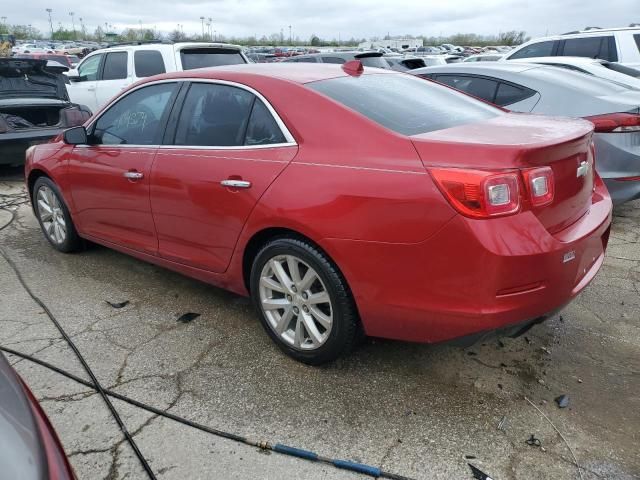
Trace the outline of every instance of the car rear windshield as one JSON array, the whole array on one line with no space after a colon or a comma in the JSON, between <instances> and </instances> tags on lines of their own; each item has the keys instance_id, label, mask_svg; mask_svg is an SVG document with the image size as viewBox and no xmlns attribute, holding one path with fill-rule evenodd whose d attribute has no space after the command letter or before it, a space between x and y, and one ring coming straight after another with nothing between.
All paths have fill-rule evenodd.
<instances>
[{"instance_id":1,"label":"car rear windshield","mask_svg":"<svg viewBox=\"0 0 640 480\"><path fill-rule=\"evenodd\" d=\"M365 67L370 67L388 69L390 65L386 61L382 56L367 56L361 57L355 56Z\"/></svg>"},{"instance_id":2,"label":"car rear windshield","mask_svg":"<svg viewBox=\"0 0 640 480\"><path fill-rule=\"evenodd\" d=\"M234 49L212 48L193 48L189 49L184 49L180 51L181 61L183 69L186 70L227 65L241 64L246 63L238 50Z\"/></svg>"},{"instance_id":3,"label":"car rear windshield","mask_svg":"<svg viewBox=\"0 0 640 480\"><path fill-rule=\"evenodd\" d=\"M400 73L398 74L367 74L356 77L342 77L308 83L307 86L356 111L388 129L404 135L415 135L472 123L495 117L501 114L501 110L448 88L427 80Z\"/></svg>"}]
</instances>

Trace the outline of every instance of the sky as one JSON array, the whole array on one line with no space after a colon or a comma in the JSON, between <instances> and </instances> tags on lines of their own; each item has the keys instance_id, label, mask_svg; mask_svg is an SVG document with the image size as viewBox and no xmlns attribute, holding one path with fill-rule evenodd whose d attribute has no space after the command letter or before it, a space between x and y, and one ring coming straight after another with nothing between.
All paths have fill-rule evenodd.
<instances>
[{"instance_id":1,"label":"sky","mask_svg":"<svg viewBox=\"0 0 640 480\"><path fill-rule=\"evenodd\" d=\"M174 0L31 0L25 3L14 0L3 0L0 17L6 16L6 24L31 24L43 33L50 31L46 9L51 7L54 31L61 22L63 27L71 29L71 17L68 12L73 12L77 30L80 17L89 32L93 32L98 25L111 24L118 33L129 27L139 28L141 21L143 27L169 32L181 23L184 33L193 35L201 33L201 16L212 19L212 31L227 36L265 36L283 31L283 37L288 38L290 24L293 38L308 39L313 34L329 39L365 38L401 35L445 36L457 33L497 34L502 31L523 30L531 37L562 33L590 26L608 27L627 26L633 22L640 23L640 0L405 0L401 2L382 0L190 0L179 3Z\"/></svg>"}]
</instances>

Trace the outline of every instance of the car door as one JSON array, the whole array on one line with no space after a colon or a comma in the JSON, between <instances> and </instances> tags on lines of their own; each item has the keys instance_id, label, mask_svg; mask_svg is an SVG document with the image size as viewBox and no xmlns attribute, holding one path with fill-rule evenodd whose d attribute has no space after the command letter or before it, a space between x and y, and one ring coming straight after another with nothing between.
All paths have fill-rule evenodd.
<instances>
[{"instance_id":1,"label":"car door","mask_svg":"<svg viewBox=\"0 0 640 480\"><path fill-rule=\"evenodd\" d=\"M179 263L215 272L224 272L228 266L237 240L250 213L263 193L297 153L297 144L275 112L264 100L243 86L208 82L195 82L185 85L182 102L177 102L168 125L169 135L159 149L153 166L151 180L151 203L158 239L160 256Z\"/></svg>"},{"instance_id":2,"label":"car door","mask_svg":"<svg viewBox=\"0 0 640 480\"><path fill-rule=\"evenodd\" d=\"M147 253L157 254L157 239L152 217L149 196L151 167L165 127L170 105L174 102L177 89L177 82L164 82L141 87L129 92L103 112L88 128L89 144L75 147L71 155L67 168L75 211L75 220L81 232L85 235Z\"/></svg>"},{"instance_id":3,"label":"car door","mask_svg":"<svg viewBox=\"0 0 640 480\"><path fill-rule=\"evenodd\" d=\"M96 96L96 88L99 70L104 56L103 54L97 54L86 58L80 63L77 70L79 75L72 79L67 88L70 98L72 102L87 106L92 112L96 112L98 106Z\"/></svg>"},{"instance_id":4,"label":"car door","mask_svg":"<svg viewBox=\"0 0 640 480\"><path fill-rule=\"evenodd\" d=\"M130 73L129 62L129 56L127 51L106 52L102 68L97 82L96 95L96 101L99 109L103 107L110 99L118 94L133 82L133 78Z\"/></svg>"}]
</instances>

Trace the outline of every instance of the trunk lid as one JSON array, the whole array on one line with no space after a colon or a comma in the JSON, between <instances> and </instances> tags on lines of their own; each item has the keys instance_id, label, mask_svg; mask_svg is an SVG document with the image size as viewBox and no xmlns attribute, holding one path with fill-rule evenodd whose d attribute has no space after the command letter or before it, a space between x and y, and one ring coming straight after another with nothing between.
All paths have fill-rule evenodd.
<instances>
[{"instance_id":1,"label":"trunk lid","mask_svg":"<svg viewBox=\"0 0 640 480\"><path fill-rule=\"evenodd\" d=\"M523 183L521 187L522 206L530 208L549 232L554 233L566 228L585 214L590 209L594 180L594 154L592 140L593 126L590 122L559 117L546 117L524 114L509 113L484 121L418 135L410 136L425 167L446 167L491 170L523 169L547 166L553 170L555 190L553 202L549 205L541 207L531 207Z\"/></svg>"},{"instance_id":2,"label":"trunk lid","mask_svg":"<svg viewBox=\"0 0 640 480\"><path fill-rule=\"evenodd\" d=\"M0 98L6 99L17 98L43 98L69 100L63 76L46 70L47 61L39 59L24 59L0 58Z\"/></svg>"}]
</instances>

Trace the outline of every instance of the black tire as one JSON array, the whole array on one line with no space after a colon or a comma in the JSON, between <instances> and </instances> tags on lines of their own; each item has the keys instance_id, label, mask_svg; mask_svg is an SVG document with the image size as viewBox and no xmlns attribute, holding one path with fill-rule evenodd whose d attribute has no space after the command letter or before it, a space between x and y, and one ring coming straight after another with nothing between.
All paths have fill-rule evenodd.
<instances>
[{"instance_id":1,"label":"black tire","mask_svg":"<svg viewBox=\"0 0 640 480\"><path fill-rule=\"evenodd\" d=\"M334 360L350 352L359 338L359 319L354 301L345 280L332 260L310 243L301 239L286 237L280 237L270 241L261 248L254 260L251 271L250 284L251 296L261 322L265 330L282 351L296 360L311 365L320 365ZM319 276L329 295L333 316L333 323L327 339L322 345L313 350L301 350L293 347L282 339L271 327L262 308L259 289L261 273L266 263L273 258L282 255L293 255L312 267Z\"/></svg>"},{"instance_id":2,"label":"black tire","mask_svg":"<svg viewBox=\"0 0 640 480\"><path fill-rule=\"evenodd\" d=\"M67 206L59 189L55 183L47 177L39 177L35 182L32 193L32 203L36 217L45 237L54 248L59 251L65 253L69 253L81 250L83 247L83 242L81 238L78 234L73 222ZM57 199L59 203L61 212L66 226L66 233L64 241L59 243L54 241L47 233L42 221L40 213L40 207L38 201L38 192L44 187L48 188Z\"/></svg>"}]
</instances>

